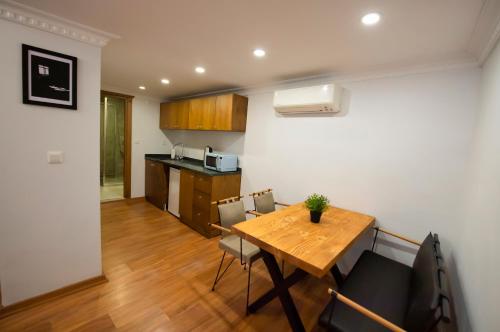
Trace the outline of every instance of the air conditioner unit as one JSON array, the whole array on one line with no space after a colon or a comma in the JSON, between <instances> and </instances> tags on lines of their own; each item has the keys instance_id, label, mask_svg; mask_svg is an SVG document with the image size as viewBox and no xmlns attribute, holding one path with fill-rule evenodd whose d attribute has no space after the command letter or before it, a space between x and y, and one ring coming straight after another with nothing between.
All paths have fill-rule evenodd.
<instances>
[{"instance_id":1,"label":"air conditioner unit","mask_svg":"<svg viewBox=\"0 0 500 332\"><path fill-rule=\"evenodd\" d=\"M278 113L285 114L310 113L332 113L340 111L342 92L342 87L334 84L324 84L326 85L321 85L306 87L283 90L275 91L273 103L274 108Z\"/></svg>"}]
</instances>

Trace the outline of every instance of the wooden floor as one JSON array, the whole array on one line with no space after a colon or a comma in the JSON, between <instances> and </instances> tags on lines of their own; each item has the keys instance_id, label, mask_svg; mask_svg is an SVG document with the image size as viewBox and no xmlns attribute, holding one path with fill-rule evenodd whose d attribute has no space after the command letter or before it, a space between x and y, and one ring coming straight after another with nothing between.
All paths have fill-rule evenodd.
<instances>
[{"instance_id":1,"label":"wooden floor","mask_svg":"<svg viewBox=\"0 0 500 332\"><path fill-rule=\"evenodd\" d=\"M210 290L222 253L217 247L218 238L208 240L190 229L168 213L161 211L143 200L130 200L102 204L102 247L104 272L110 282L53 301L0 320L0 331L206 331L290 331L289 326L279 301L276 299L255 314L245 317L246 273L238 261L234 262L214 292ZM332 279L321 280L309 276L290 290L307 330L316 330L317 316L328 301L327 288ZM257 297L271 287L271 282L263 262L259 259L252 269L251 299Z\"/></svg>"}]
</instances>

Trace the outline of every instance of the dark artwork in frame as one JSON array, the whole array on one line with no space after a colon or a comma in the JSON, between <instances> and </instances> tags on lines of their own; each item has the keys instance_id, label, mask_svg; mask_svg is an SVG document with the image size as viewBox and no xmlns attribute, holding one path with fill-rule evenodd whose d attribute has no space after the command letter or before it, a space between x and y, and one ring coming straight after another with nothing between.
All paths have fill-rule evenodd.
<instances>
[{"instance_id":1,"label":"dark artwork in frame","mask_svg":"<svg viewBox=\"0 0 500 332\"><path fill-rule=\"evenodd\" d=\"M77 106L77 58L72 56L67 55L23 44L22 49L23 79L23 103L76 110Z\"/></svg>"}]
</instances>

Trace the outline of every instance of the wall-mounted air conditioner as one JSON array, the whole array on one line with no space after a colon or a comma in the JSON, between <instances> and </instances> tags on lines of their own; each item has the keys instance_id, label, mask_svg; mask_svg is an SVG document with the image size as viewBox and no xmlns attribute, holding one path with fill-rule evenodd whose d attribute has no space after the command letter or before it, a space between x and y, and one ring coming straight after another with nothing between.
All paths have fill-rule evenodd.
<instances>
[{"instance_id":1,"label":"wall-mounted air conditioner","mask_svg":"<svg viewBox=\"0 0 500 332\"><path fill-rule=\"evenodd\" d=\"M321 85L306 87L283 90L275 91L273 103L274 109L278 112L283 114L310 113L332 113L340 111L342 92L342 87L334 84L324 84L326 85Z\"/></svg>"}]
</instances>

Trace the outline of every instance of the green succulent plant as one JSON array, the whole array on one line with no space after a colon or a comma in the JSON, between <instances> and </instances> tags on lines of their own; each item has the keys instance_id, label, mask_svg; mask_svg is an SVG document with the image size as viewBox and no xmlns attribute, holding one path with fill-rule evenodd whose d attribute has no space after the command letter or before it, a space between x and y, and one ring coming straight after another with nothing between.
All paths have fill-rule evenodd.
<instances>
[{"instance_id":1,"label":"green succulent plant","mask_svg":"<svg viewBox=\"0 0 500 332\"><path fill-rule=\"evenodd\" d=\"M312 211L320 212L324 212L328 207L329 203L329 199L325 196L314 193L308 197L307 198L305 202L307 208Z\"/></svg>"}]
</instances>

